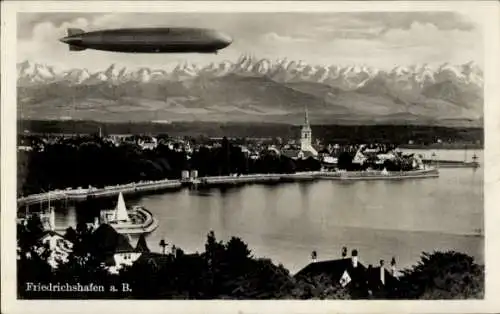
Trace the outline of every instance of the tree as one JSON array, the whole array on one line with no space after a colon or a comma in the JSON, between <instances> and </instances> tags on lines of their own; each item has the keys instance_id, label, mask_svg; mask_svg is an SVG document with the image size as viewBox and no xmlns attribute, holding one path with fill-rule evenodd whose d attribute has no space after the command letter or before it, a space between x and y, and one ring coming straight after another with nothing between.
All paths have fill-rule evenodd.
<instances>
[{"instance_id":1,"label":"tree","mask_svg":"<svg viewBox=\"0 0 500 314\"><path fill-rule=\"evenodd\" d=\"M287 173L295 173L296 169L297 168L295 163L293 160L293 159L283 156L282 156L280 160L281 162L281 168L282 172Z\"/></svg>"},{"instance_id":2,"label":"tree","mask_svg":"<svg viewBox=\"0 0 500 314\"><path fill-rule=\"evenodd\" d=\"M329 277L325 275L319 275L312 277L303 277L296 279L295 286L291 293L291 298L304 299L323 299L346 300L351 299L350 293L347 288L343 288L339 283L335 282Z\"/></svg>"},{"instance_id":3,"label":"tree","mask_svg":"<svg viewBox=\"0 0 500 314\"><path fill-rule=\"evenodd\" d=\"M34 244L41 236L44 230L42 222L38 214L35 214L28 218L25 228L23 225L18 225L18 239L21 247L28 247Z\"/></svg>"},{"instance_id":4,"label":"tree","mask_svg":"<svg viewBox=\"0 0 500 314\"><path fill-rule=\"evenodd\" d=\"M65 232L65 233L64 237L69 241L73 243L75 243L77 240L78 236L76 232L72 227L68 227Z\"/></svg>"},{"instance_id":5,"label":"tree","mask_svg":"<svg viewBox=\"0 0 500 314\"><path fill-rule=\"evenodd\" d=\"M338 168L341 169L348 170L352 168L352 163L353 157L347 152L341 152L338 158Z\"/></svg>"},{"instance_id":6,"label":"tree","mask_svg":"<svg viewBox=\"0 0 500 314\"><path fill-rule=\"evenodd\" d=\"M404 274L401 279L402 289L400 297L408 298L412 299L416 298L423 299L459 299L484 298L484 267L475 263L474 258L465 254L452 251L445 252L423 253L418 264L403 272Z\"/></svg>"},{"instance_id":7,"label":"tree","mask_svg":"<svg viewBox=\"0 0 500 314\"><path fill-rule=\"evenodd\" d=\"M221 241L217 241L214 231L210 231L207 236L205 247L205 255L207 263L211 267L217 267L222 260L224 256L225 251L225 247Z\"/></svg>"},{"instance_id":8,"label":"tree","mask_svg":"<svg viewBox=\"0 0 500 314\"><path fill-rule=\"evenodd\" d=\"M248 245L241 240L240 238L236 237L232 237L228 242L226 245L226 253L229 260L231 262L237 263L246 260L250 257L251 252L252 251L248 249Z\"/></svg>"}]
</instances>

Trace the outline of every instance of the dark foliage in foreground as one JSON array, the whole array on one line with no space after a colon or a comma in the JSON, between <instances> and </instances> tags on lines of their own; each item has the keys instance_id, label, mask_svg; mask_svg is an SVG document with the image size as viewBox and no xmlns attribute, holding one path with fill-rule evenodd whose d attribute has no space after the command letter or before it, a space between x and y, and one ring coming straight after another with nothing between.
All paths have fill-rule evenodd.
<instances>
[{"instance_id":1,"label":"dark foliage in foreground","mask_svg":"<svg viewBox=\"0 0 500 314\"><path fill-rule=\"evenodd\" d=\"M289 271L281 265L277 266L271 260L254 257L247 245L241 239L234 237L225 243L217 240L213 232L208 233L204 253L186 254L180 249L173 247L167 254L151 253L146 250L133 266L122 270L118 275L109 274L104 268L100 258L105 252L97 252L87 245L93 236L83 225L75 231L69 228L65 236L73 239L75 246L68 263L55 270L50 269L42 258L30 251L35 238L34 233L40 232L39 225L35 222L26 227L18 226L18 246L22 253L18 259L18 297L23 298L69 298L99 299L108 298L160 299L354 299L361 294L350 286L344 287L327 275L319 275L296 278L290 275ZM401 288L393 295L379 296L375 294L369 298L414 299L453 299L482 298L484 294L484 268L474 262L473 258L464 254L455 252L435 252L431 254L423 253L421 261L414 267L404 271L404 275L400 278ZM49 283L92 284L106 286L106 292L26 292L27 282ZM128 284L132 291L121 289L123 283ZM25 255L26 251L32 253L29 260ZM119 287L116 291L109 290L111 286ZM106 245L99 245L102 251Z\"/></svg>"},{"instance_id":2,"label":"dark foliage in foreground","mask_svg":"<svg viewBox=\"0 0 500 314\"><path fill-rule=\"evenodd\" d=\"M453 251L445 252L423 253L418 264L405 271L401 281L406 289L402 292L402 296L412 299L416 298L429 299L480 299L484 298L484 266L476 264L473 258L465 254Z\"/></svg>"}]
</instances>

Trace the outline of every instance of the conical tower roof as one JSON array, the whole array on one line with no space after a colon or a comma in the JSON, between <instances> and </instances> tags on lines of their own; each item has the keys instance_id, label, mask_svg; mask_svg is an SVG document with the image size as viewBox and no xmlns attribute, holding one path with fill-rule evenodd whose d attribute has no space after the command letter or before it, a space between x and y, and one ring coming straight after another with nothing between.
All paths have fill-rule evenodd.
<instances>
[{"instance_id":1,"label":"conical tower roof","mask_svg":"<svg viewBox=\"0 0 500 314\"><path fill-rule=\"evenodd\" d=\"M146 252L150 252L149 248L148 248L146 240L144 234L141 234L138 240L136 248L136 252L142 252L142 253Z\"/></svg>"},{"instance_id":2,"label":"conical tower roof","mask_svg":"<svg viewBox=\"0 0 500 314\"><path fill-rule=\"evenodd\" d=\"M305 106L305 117L304 124L305 126L309 126L309 118L307 106Z\"/></svg>"},{"instance_id":3,"label":"conical tower roof","mask_svg":"<svg viewBox=\"0 0 500 314\"><path fill-rule=\"evenodd\" d=\"M305 109L304 119L304 123L302 127L303 130L310 130L310 125L308 111L307 106L305 106L304 111Z\"/></svg>"},{"instance_id":4,"label":"conical tower roof","mask_svg":"<svg viewBox=\"0 0 500 314\"><path fill-rule=\"evenodd\" d=\"M118 197L118 201L117 206L115 210L115 220L118 221L128 221L129 219L126 206L124 200L122 192L121 191Z\"/></svg>"}]
</instances>

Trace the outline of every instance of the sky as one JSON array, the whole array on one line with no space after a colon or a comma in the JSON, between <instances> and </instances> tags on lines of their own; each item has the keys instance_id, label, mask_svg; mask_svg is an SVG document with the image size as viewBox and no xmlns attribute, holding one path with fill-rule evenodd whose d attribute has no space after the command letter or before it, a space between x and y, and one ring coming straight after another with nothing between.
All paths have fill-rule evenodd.
<instances>
[{"instance_id":1,"label":"sky","mask_svg":"<svg viewBox=\"0 0 500 314\"><path fill-rule=\"evenodd\" d=\"M148 67L168 69L180 62L189 62L201 65L226 60L235 61L243 54L250 54L258 58L301 60L314 65L365 65L387 70L401 65L450 63L460 64L472 61L483 67L483 54L482 29L469 17L455 12L368 12L334 13L144 13L17 13L17 62L26 60L51 65L61 69L84 68L95 71L104 69L112 63L130 68ZM70 52L67 46L57 40L65 36L67 27L81 28L86 31L126 27L171 27L207 27L226 33L233 38L233 43L218 54L128 54L87 50L79 52Z\"/></svg>"}]
</instances>

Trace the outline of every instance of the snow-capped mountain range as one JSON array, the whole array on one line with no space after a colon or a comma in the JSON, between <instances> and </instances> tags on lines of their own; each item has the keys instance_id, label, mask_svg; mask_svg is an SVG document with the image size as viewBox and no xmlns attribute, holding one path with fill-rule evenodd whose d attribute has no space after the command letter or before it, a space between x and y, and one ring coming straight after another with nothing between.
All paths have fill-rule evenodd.
<instances>
[{"instance_id":1,"label":"snow-capped mountain range","mask_svg":"<svg viewBox=\"0 0 500 314\"><path fill-rule=\"evenodd\" d=\"M148 112L156 111L154 118L170 119L174 116L180 119L186 115L200 119L222 119L235 113L238 119L272 117L282 122L285 115L298 114L307 105L314 120L315 113L319 119L371 119L375 117L396 117L402 121L422 121L426 119L481 119L483 114L483 73L480 67L473 62L457 65L445 63L439 66L422 65L398 66L388 71L362 65L347 66L327 65L314 65L287 59L271 60L244 55L234 62L227 61L201 66L189 63L181 63L171 70L145 68L131 69L113 64L104 70L92 72L81 68L58 70L51 66L26 61L17 64L18 100L22 108L20 113L30 116L45 112L50 116L56 116L69 111L66 104L69 96L73 105L73 114L80 115L86 111L88 115L97 113L117 115L120 110L120 119L124 119L126 107L138 117ZM76 103L80 103L79 112L75 111Z\"/></svg>"},{"instance_id":2,"label":"snow-capped mountain range","mask_svg":"<svg viewBox=\"0 0 500 314\"><path fill-rule=\"evenodd\" d=\"M302 61L258 59L244 54L235 62L226 61L219 63L212 63L204 67L189 63L178 64L173 70L169 71L158 69L143 68L131 70L112 64L106 69L92 73L85 69L72 69L56 71L52 66L25 61L17 64L18 85L23 85L61 82L65 82L69 84L92 84L104 82L121 83L129 81L142 82L148 82L158 80L180 81L190 79L198 76L219 77L231 74L258 76L266 76L277 82L287 82L308 81L326 84L346 90L356 89L364 86L367 82L380 77L392 83L400 82L409 87L424 87L428 85L448 81L459 82L468 85L483 86L483 72L477 64L471 62L460 65L443 64L437 67L432 67L428 65L398 66L389 71L384 71L368 66L338 66L334 65L326 66L310 65Z\"/></svg>"}]
</instances>

